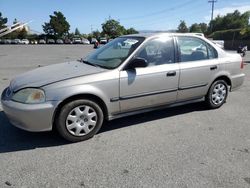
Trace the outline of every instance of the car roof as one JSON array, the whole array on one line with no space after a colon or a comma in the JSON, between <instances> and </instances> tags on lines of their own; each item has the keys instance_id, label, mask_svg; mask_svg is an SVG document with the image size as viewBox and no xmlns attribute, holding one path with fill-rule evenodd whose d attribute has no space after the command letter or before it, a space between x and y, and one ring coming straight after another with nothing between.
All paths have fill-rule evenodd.
<instances>
[{"instance_id":1,"label":"car roof","mask_svg":"<svg viewBox=\"0 0 250 188\"><path fill-rule=\"evenodd\" d=\"M193 37L201 39L205 41L215 48L216 49L218 53L223 54L225 53L224 50L223 50L215 44L209 40L205 37L199 34L195 33L172 33L168 32L170 33L143 33L128 35L120 36L123 37L141 37L146 39L150 39L155 37L166 36L184 36Z\"/></svg>"},{"instance_id":2,"label":"car roof","mask_svg":"<svg viewBox=\"0 0 250 188\"><path fill-rule=\"evenodd\" d=\"M138 33L140 34L125 35L120 37L139 37L148 38L160 36L195 36L199 38L203 36L196 34L198 33Z\"/></svg>"}]
</instances>

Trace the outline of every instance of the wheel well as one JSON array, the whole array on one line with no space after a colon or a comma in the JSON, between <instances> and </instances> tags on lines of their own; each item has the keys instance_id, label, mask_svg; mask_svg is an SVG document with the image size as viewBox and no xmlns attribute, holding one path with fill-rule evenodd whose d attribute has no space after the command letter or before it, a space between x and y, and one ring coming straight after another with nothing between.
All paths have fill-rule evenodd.
<instances>
[{"instance_id":1,"label":"wheel well","mask_svg":"<svg viewBox=\"0 0 250 188\"><path fill-rule=\"evenodd\" d=\"M232 84L230 79L226 76L221 76L217 78L213 81L222 80L223 80L228 84L226 85L233 86L230 84Z\"/></svg>"},{"instance_id":2,"label":"wheel well","mask_svg":"<svg viewBox=\"0 0 250 188\"><path fill-rule=\"evenodd\" d=\"M60 103L57 107L54 113L53 120L52 125L53 123L53 129L54 127L54 122L56 117L58 116L60 112L62 107L66 104L72 101L80 99L87 99L95 102L99 105L103 112L104 116L104 117L106 120L108 116L108 112L107 107L103 100L100 98L94 95L90 94L78 94L80 95L75 95L68 98L67 98Z\"/></svg>"}]
</instances>

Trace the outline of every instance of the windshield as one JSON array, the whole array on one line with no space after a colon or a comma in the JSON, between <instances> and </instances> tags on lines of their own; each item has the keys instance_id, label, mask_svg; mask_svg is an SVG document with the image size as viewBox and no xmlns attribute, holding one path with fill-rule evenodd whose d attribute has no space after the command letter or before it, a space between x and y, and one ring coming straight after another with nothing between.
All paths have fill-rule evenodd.
<instances>
[{"instance_id":1,"label":"windshield","mask_svg":"<svg viewBox=\"0 0 250 188\"><path fill-rule=\"evenodd\" d=\"M121 37L113 40L109 43L100 48L93 53L88 56L84 59L84 62L87 62L93 65L94 65L109 69L113 69L117 67L122 64L127 57L143 42L144 38L142 37Z\"/></svg>"}]
</instances>

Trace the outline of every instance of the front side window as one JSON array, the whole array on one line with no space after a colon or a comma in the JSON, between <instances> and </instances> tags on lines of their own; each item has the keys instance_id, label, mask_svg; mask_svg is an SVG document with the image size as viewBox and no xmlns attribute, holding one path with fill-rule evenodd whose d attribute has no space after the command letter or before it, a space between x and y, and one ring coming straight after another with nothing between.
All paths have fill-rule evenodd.
<instances>
[{"instance_id":1,"label":"front side window","mask_svg":"<svg viewBox=\"0 0 250 188\"><path fill-rule=\"evenodd\" d=\"M153 39L145 43L145 44L139 51L136 55L136 57L143 58L148 61L149 66L152 66L166 64L174 63L175 62L174 45L172 37L158 37L160 38Z\"/></svg>"},{"instance_id":2,"label":"front side window","mask_svg":"<svg viewBox=\"0 0 250 188\"><path fill-rule=\"evenodd\" d=\"M122 64L129 55L143 42L144 38L142 37L121 37L113 40L85 58L83 61L94 66L98 66L109 69L113 69L117 67Z\"/></svg>"},{"instance_id":3,"label":"front side window","mask_svg":"<svg viewBox=\"0 0 250 188\"><path fill-rule=\"evenodd\" d=\"M200 39L193 37L178 37L178 41L179 51L180 61L183 62L196 61L209 59L216 58L216 53L214 49L208 44L204 41Z\"/></svg>"}]
</instances>

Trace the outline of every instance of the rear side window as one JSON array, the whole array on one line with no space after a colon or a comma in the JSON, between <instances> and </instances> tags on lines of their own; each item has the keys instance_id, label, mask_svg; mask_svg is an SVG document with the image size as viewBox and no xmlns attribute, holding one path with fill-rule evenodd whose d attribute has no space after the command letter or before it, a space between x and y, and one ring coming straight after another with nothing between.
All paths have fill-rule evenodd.
<instances>
[{"instance_id":1,"label":"rear side window","mask_svg":"<svg viewBox=\"0 0 250 188\"><path fill-rule=\"evenodd\" d=\"M208 44L204 41L198 38L192 37L178 37L179 54L181 63L182 62L197 61L203 60L212 59L217 57L217 54L215 50L212 46Z\"/></svg>"}]
</instances>

